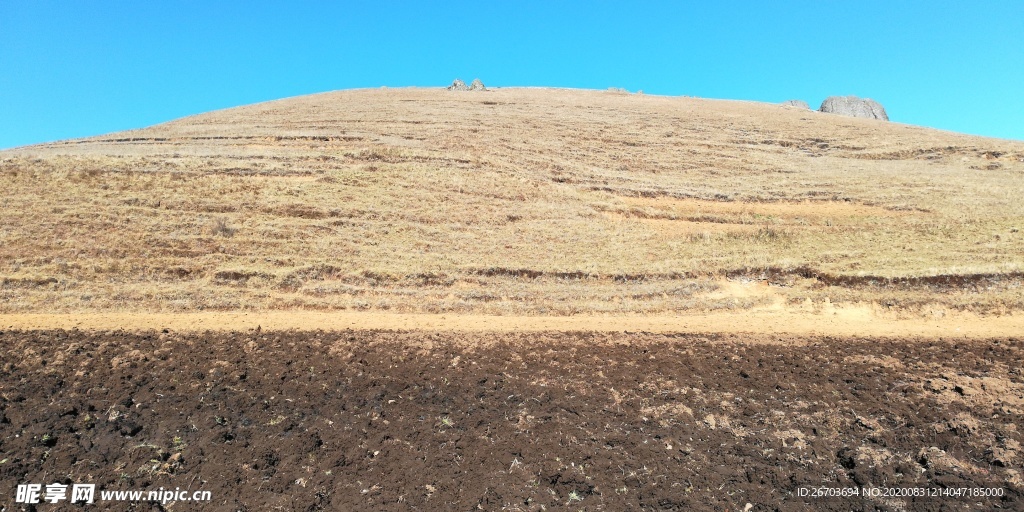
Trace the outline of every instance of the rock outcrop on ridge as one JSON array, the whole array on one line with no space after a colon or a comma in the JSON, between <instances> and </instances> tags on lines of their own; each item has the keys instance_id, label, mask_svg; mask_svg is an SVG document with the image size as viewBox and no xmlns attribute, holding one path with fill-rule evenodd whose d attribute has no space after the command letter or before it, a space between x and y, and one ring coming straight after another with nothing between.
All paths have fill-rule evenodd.
<instances>
[{"instance_id":1,"label":"rock outcrop on ridge","mask_svg":"<svg viewBox=\"0 0 1024 512\"><path fill-rule=\"evenodd\" d=\"M864 99L854 96L833 96L825 99L821 105L819 110L823 112L855 117L884 120L888 121L888 116L883 106L877 102L871 99Z\"/></svg>"}]
</instances>

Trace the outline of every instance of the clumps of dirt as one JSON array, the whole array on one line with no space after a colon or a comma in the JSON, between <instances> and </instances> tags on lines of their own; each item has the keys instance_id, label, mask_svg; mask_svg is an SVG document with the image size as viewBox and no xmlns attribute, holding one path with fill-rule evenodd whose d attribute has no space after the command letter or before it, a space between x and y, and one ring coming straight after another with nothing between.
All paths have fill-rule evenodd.
<instances>
[{"instance_id":1,"label":"clumps of dirt","mask_svg":"<svg viewBox=\"0 0 1024 512\"><path fill-rule=\"evenodd\" d=\"M1024 341L1016 338L981 341L808 338L757 339L733 335L671 335L571 332L480 334L449 332L350 331L270 332L257 330L231 333L0 331L0 488L12 493L18 483L94 483L102 490L193 488L211 491L217 510L540 510L565 508L595 510L873 510L1020 509L1024 504L1021 449ZM801 487L998 488L1001 497L800 497ZM117 503L111 510L137 510L139 504Z\"/></svg>"}]
</instances>

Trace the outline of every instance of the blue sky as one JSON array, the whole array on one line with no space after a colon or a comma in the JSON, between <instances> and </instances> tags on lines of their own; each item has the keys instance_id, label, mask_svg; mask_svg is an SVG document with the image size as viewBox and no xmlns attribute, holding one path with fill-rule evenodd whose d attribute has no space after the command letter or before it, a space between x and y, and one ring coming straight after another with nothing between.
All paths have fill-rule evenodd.
<instances>
[{"instance_id":1,"label":"blue sky","mask_svg":"<svg viewBox=\"0 0 1024 512\"><path fill-rule=\"evenodd\" d=\"M884 105L894 121L1001 138L1024 139L1024 1L930 2L683 2L521 1L367 2L51 1L0 0L0 148L141 127L205 111L291 96L340 89L382 86L444 86L457 76L467 81L478 77L491 86L550 86L604 89L614 86L648 93L776 102L801 98L815 107L827 96L852 94L874 98Z\"/></svg>"}]
</instances>

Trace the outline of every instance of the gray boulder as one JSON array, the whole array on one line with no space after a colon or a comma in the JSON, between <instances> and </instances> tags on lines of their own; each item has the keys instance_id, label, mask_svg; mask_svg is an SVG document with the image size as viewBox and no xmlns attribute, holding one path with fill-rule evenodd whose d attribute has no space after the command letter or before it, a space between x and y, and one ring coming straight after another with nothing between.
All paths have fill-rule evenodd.
<instances>
[{"instance_id":1,"label":"gray boulder","mask_svg":"<svg viewBox=\"0 0 1024 512\"><path fill-rule=\"evenodd\" d=\"M782 106L787 106L810 110L810 107L808 103L802 100L797 100L788 100L781 103Z\"/></svg>"},{"instance_id":2,"label":"gray boulder","mask_svg":"<svg viewBox=\"0 0 1024 512\"><path fill-rule=\"evenodd\" d=\"M821 105L819 110L823 112L855 117L885 120L889 119L885 110L879 103L871 99L864 99L853 96L833 96L825 99Z\"/></svg>"},{"instance_id":3,"label":"gray boulder","mask_svg":"<svg viewBox=\"0 0 1024 512\"><path fill-rule=\"evenodd\" d=\"M455 79L450 86L447 87L447 90L454 91L466 91L470 90L468 86L460 79Z\"/></svg>"},{"instance_id":4,"label":"gray boulder","mask_svg":"<svg viewBox=\"0 0 1024 512\"><path fill-rule=\"evenodd\" d=\"M487 90L481 80L477 78L472 81L469 87L469 90L476 91L485 91Z\"/></svg>"}]
</instances>

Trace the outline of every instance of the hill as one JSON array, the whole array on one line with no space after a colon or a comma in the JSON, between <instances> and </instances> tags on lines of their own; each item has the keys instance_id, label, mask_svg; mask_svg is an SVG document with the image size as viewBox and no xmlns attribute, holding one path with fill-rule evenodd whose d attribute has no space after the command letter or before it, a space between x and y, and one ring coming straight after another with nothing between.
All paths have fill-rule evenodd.
<instances>
[{"instance_id":1,"label":"hill","mask_svg":"<svg viewBox=\"0 0 1024 512\"><path fill-rule=\"evenodd\" d=\"M137 510L111 492L182 489L222 510L544 510L576 506L590 510L854 510L1023 509L1024 311L1024 144L764 104L625 94L619 91L386 89L327 93L207 113L140 130L0 151L0 446L0 489L49 488L48 482L92 485L113 510Z\"/></svg>"},{"instance_id":2,"label":"hill","mask_svg":"<svg viewBox=\"0 0 1024 512\"><path fill-rule=\"evenodd\" d=\"M1024 143L962 135L900 124L844 117L759 103L579 90L517 89L465 92L415 88L341 91L287 99L202 114L143 129L0 151L4 219L0 237L0 313L37 313L339 310L513 315L664 314L762 309L817 311L854 304L881 313L936 317L959 311L1001 315L1024 309Z\"/></svg>"}]
</instances>

